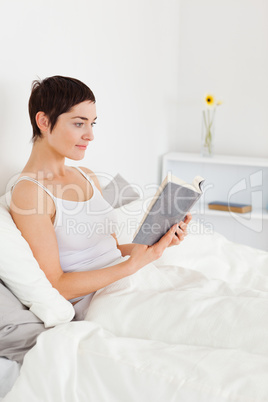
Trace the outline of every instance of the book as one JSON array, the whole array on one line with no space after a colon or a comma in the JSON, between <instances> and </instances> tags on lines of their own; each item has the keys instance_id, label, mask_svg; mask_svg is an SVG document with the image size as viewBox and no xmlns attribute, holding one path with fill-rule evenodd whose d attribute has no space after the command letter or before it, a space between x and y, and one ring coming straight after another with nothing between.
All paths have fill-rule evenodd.
<instances>
[{"instance_id":1,"label":"book","mask_svg":"<svg viewBox=\"0 0 268 402\"><path fill-rule=\"evenodd\" d=\"M202 195L202 186L205 179L200 176L196 176L191 184L189 184L170 173L169 173L162 182L148 207L148 208L135 233L132 243L135 243L147 245L152 245L158 241L173 225L184 220L185 216Z\"/></svg>"},{"instance_id":2,"label":"book","mask_svg":"<svg viewBox=\"0 0 268 402\"><path fill-rule=\"evenodd\" d=\"M249 204L232 203L217 201L213 201L208 204L209 209L213 210L228 211L239 213L244 213L251 212L252 210L252 206Z\"/></svg>"}]
</instances>

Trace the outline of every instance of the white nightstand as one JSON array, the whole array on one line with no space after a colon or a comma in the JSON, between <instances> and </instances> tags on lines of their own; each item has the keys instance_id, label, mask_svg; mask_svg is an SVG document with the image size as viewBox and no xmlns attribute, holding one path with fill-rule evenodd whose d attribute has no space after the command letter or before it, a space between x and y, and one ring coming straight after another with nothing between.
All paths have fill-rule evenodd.
<instances>
[{"instance_id":1,"label":"white nightstand","mask_svg":"<svg viewBox=\"0 0 268 402\"><path fill-rule=\"evenodd\" d=\"M163 156L162 175L162 180L169 171L173 174L187 182L191 183L195 176L200 175L206 179L204 187L204 194L201 199L192 210L193 219L200 221L207 233L214 231L221 233L231 240L240 243L268 251L268 213L267 209L268 203L268 159L234 156L215 155L210 158L205 158L196 153L169 153ZM252 204L252 212L244 214L240 214L221 211L209 210L207 204L212 201L221 201L248 204Z\"/></svg>"}]
</instances>

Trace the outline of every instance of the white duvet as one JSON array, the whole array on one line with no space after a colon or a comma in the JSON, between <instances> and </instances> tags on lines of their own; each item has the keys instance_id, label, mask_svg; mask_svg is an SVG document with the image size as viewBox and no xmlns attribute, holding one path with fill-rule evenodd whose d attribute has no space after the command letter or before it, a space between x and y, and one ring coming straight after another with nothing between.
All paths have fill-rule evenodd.
<instances>
[{"instance_id":1,"label":"white duvet","mask_svg":"<svg viewBox=\"0 0 268 402\"><path fill-rule=\"evenodd\" d=\"M102 402L225 402L229 401L250 402L268 402L268 253L256 250L229 242L220 235L191 235L180 246L171 248L154 264L150 264L132 276L123 279L97 292L91 302L85 321L63 324L44 333L38 338L37 344L26 356L19 377L11 391L2 401L7 402L29 402L33 401L81 402L85 401Z\"/></svg>"}]
</instances>

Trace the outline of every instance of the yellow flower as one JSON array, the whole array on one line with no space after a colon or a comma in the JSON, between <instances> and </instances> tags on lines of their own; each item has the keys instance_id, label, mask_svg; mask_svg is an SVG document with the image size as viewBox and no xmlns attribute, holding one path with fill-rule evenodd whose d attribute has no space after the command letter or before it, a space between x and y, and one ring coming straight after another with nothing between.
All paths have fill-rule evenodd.
<instances>
[{"instance_id":1,"label":"yellow flower","mask_svg":"<svg viewBox=\"0 0 268 402\"><path fill-rule=\"evenodd\" d=\"M213 106L215 102L214 96L211 94L207 94L205 97L205 101L208 106Z\"/></svg>"}]
</instances>

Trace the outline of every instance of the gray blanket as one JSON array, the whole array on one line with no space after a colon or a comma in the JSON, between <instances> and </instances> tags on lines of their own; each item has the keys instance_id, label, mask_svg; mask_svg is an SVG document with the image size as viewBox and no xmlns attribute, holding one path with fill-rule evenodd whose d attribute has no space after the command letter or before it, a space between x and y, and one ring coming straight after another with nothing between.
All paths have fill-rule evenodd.
<instances>
[{"instance_id":1,"label":"gray blanket","mask_svg":"<svg viewBox=\"0 0 268 402\"><path fill-rule=\"evenodd\" d=\"M11 291L7 288L0 279L0 357L4 357L22 363L23 359L28 350L34 346L37 338L40 333L46 330L42 321L37 317L15 297Z\"/></svg>"}]
</instances>

